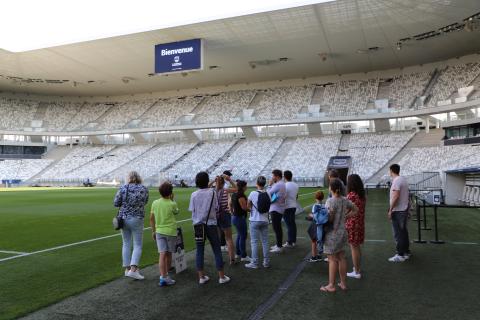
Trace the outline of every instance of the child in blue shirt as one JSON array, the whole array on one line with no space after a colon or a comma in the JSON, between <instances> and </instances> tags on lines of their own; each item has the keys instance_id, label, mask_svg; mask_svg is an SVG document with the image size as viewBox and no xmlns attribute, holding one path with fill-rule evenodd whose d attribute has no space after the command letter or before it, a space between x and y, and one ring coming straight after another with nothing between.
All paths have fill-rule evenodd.
<instances>
[{"instance_id":1,"label":"child in blue shirt","mask_svg":"<svg viewBox=\"0 0 480 320\"><path fill-rule=\"evenodd\" d=\"M322 261L321 256L323 253L323 229L324 225L328 220L328 211L325 206L321 203L324 198L324 193L321 191L317 191L315 194L315 199L316 203L312 207L312 211L309 215L309 220L313 220L313 224L315 224L315 233L313 233L313 225L311 228L310 236L312 240L311 245L312 252L312 256L309 261L312 262Z\"/></svg>"}]
</instances>

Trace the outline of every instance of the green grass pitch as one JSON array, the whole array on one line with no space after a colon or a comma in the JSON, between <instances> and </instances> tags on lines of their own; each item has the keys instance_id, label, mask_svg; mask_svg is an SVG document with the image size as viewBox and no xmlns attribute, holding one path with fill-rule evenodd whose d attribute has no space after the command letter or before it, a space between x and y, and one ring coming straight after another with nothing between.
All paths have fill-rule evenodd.
<instances>
[{"instance_id":1,"label":"green grass pitch","mask_svg":"<svg viewBox=\"0 0 480 320\"><path fill-rule=\"evenodd\" d=\"M439 210L440 237L448 243L444 245L412 245L414 256L411 263L399 266L393 266L385 261L393 252L394 248L390 226L385 216L387 196L383 190L369 193L366 222L366 238L372 240L378 239L384 242L366 242L364 247L366 278L352 284L352 289L348 295L340 295L336 298L319 295L318 286L326 280L326 265L308 265L281 302L265 316L269 319L278 319L293 312L299 312L305 318L316 318L320 314L325 314L326 318L333 317L367 319L404 318L431 319L473 318L479 308L474 301L478 298L477 280L479 276L480 230L479 210ZM107 188L71 188L59 189L48 188L44 189L14 189L0 191L0 260L14 255L4 251L31 252L116 234L111 225L111 220L116 211L112 204L116 190ZM121 236L114 236L96 241L0 262L0 319L11 319L112 280L121 276ZM238 306L238 315L252 311L258 303L251 291L255 284L272 291L283 276L273 268L270 277L256 278L253 284L231 283L244 291L242 306ZM159 259L148 229L145 233L142 266L154 264ZM174 189L181 212L177 220L189 219L191 215L187 210L189 197L193 189ZM182 224L188 251L193 248L191 220ZM300 202L304 207L313 203L313 188L302 188ZM306 222L300 215L297 219L299 236L305 237ZM232 305L217 309L220 319L224 308L225 315L232 314L236 306ZM297 260L306 254L308 250L304 239L303 245L295 255ZM205 298L204 304L217 295L213 286ZM416 238L416 224L412 221L410 227L411 240ZM156 189L150 189L150 202L159 197ZM433 238L433 231L423 231L423 237L428 240ZM452 242L465 242L478 243L471 245L455 244ZM433 219L429 212L428 223L433 227ZM283 266L294 266L295 261L290 261ZM190 288L192 280L183 284ZM307 306L304 301L315 302ZM182 298L176 297L181 304Z\"/></svg>"}]
</instances>

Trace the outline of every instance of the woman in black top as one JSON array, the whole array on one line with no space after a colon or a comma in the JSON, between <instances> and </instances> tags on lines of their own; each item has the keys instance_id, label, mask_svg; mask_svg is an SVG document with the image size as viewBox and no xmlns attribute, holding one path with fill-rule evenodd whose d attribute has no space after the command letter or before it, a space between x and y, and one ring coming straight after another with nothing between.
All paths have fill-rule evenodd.
<instances>
[{"instance_id":1,"label":"woman in black top","mask_svg":"<svg viewBox=\"0 0 480 320\"><path fill-rule=\"evenodd\" d=\"M237 231L236 246L235 244L236 252L236 258L240 258L240 261L250 262L250 258L247 256L246 249L247 227L246 217L247 215L247 198L245 193L247 186L246 182L238 179L237 184L237 192L232 194L231 198L230 207L232 211L233 215L232 220L232 224L236 227Z\"/></svg>"}]
</instances>

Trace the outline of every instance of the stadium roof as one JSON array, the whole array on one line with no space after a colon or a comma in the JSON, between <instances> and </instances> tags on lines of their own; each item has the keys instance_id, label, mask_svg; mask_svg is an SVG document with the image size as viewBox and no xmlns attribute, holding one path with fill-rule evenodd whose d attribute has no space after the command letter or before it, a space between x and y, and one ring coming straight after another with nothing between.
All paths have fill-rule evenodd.
<instances>
[{"instance_id":1,"label":"stadium roof","mask_svg":"<svg viewBox=\"0 0 480 320\"><path fill-rule=\"evenodd\" d=\"M363 72L415 65L480 52L480 14L480 0L338 0L328 2L209 21L114 37L23 52L14 53L0 50L0 90L26 92L53 95L117 95L284 79ZM154 75L154 45L195 38L205 38L205 68L202 72L164 76ZM56 28L63 28L60 22ZM87 24L90 18L84 17Z\"/></svg>"}]
</instances>

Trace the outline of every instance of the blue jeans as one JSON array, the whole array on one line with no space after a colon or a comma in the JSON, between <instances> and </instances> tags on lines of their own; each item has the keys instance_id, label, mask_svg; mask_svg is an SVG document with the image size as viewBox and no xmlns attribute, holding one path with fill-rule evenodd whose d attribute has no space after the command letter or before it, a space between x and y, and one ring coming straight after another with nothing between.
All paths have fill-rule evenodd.
<instances>
[{"instance_id":1,"label":"blue jeans","mask_svg":"<svg viewBox=\"0 0 480 320\"><path fill-rule=\"evenodd\" d=\"M215 258L215 262L217 270L219 271L223 270L223 264L224 264L222 255L221 250L220 241L218 233L218 227L215 225L208 225L206 228L206 237L209 241L213 251ZM205 242L201 243L196 242L196 265L197 271L202 271L204 268L204 258Z\"/></svg>"},{"instance_id":2,"label":"blue jeans","mask_svg":"<svg viewBox=\"0 0 480 320\"><path fill-rule=\"evenodd\" d=\"M144 219L136 217L127 217L124 221L124 225L121 231L122 233L123 244L122 249L122 255L123 267L135 266L139 266L142 250L143 237ZM133 238L133 253L131 252L132 242Z\"/></svg>"},{"instance_id":3,"label":"blue jeans","mask_svg":"<svg viewBox=\"0 0 480 320\"><path fill-rule=\"evenodd\" d=\"M236 254L244 258L247 256L246 249L247 227L246 217L244 216L232 216L232 222L234 226L235 226L237 231L236 244Z\"/></svg>"},{"instance_id":4,"label":"blue jeans","mask_svg":"<svg viewBox=\"0 0 480 320\"><path fill-rule=\"evenodd\" d=\"M261 242L263 250L263 259L264 257L263 263L268 265L270 260L269 257L268 232L268 228L269 224L268 222L258 221L250 221L250 228L251 246L252 254L251 258L251 263L258 265L258 243Z\"/></svg>"},{"instance_id":5,"label":"blue jeans","mask_svg":"<svg viewBox=\"0 0 480 320\"><path fill-rule=\"evenodd\" d=\"M291 244L296 243L297 233L297 229L295 219L296 208L288 208L287 210L286 208L283 217L287 227L287 240L288 244Z\"/></svg>"},{"instance_id":6,"label":"blue jeans","mask_svg":"<svg viewBox=\"0 0 480 320\"><path fill-rule=\"evenodd\" d=\"M318 225L316 226L317 242L317 246L319 254L323 254L323 225Z\"/></svg>"}]
</instances>

